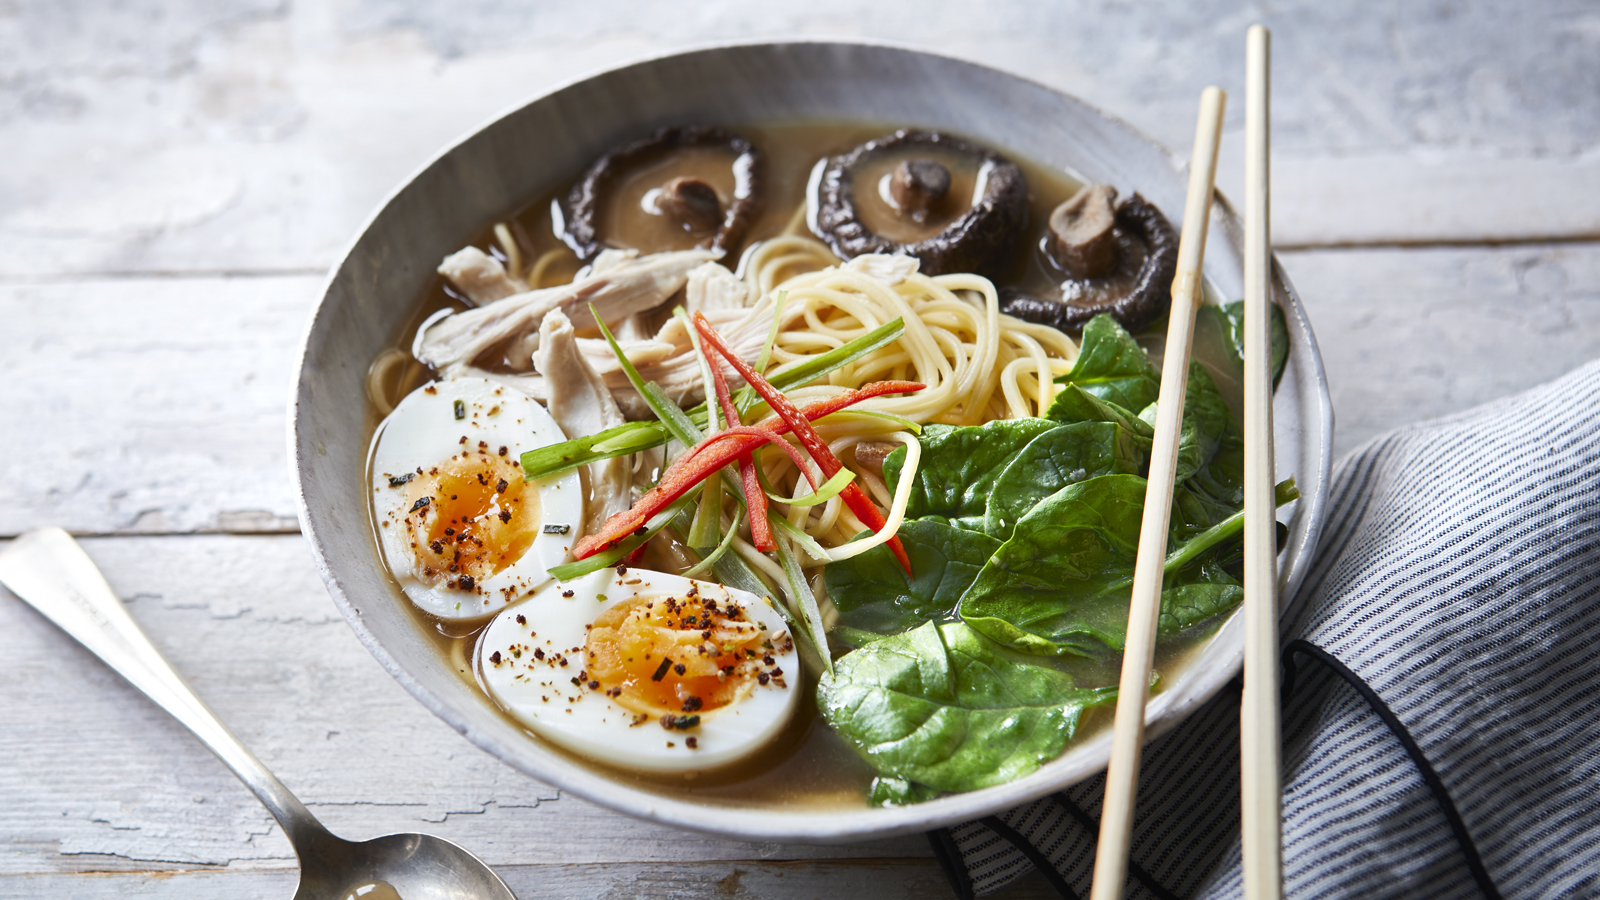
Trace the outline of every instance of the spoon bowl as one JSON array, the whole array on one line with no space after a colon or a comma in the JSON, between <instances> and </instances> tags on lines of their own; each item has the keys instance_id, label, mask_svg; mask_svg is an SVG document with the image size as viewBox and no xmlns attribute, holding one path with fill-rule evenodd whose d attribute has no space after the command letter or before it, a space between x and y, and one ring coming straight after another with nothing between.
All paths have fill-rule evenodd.
<instances>
[{"instance_id":1,"label":"spoon bowl","mask_svg":"<svg viewBox=\"0 0 1600 900\"><path fill-rule=\"evenodd\" d=\"M414 833L393 834L362 842L350 842L331 834L293 794L229 731L150 642L81 547L61 528L44 528L24 533L0 551L0 583L38 610L182 723L248 786L279 823L302 865L296 900L515 900L514 894L486 864L458 845L437 837Z\"/></svg>"}]
</instances>

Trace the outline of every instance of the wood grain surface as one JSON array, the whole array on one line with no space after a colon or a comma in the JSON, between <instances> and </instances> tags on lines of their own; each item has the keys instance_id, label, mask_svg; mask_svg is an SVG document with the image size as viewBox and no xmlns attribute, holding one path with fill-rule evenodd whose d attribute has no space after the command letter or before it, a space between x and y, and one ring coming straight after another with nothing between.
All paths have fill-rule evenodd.
<instances>
[{"instance_id":1,"label":"wood grain surface","mask_svg":"<svg viewBox=\"0 0 1600 900\"><path fill-rule=\"evenodd\" d=\"M414 702L359 645L327 597L297 529L284 449L285 407L302 332L324 272L386 192L456 137L527 97L601 67L710 42L804 36L888 39L996 65L1080 95L1174 147L1187 147L1194 95L1206 83L1242 90L1244 28L1259 20L1274 30L1274 241L1316 327L1333 392L1340 454L1386 429L1457 411L1538 384L1600 354L1600 9L1586 2L1405 4L1394 10L1302 0L1257 8L1221 3L842 2L501 4L358 0L330 3L217 0L208 3L0 3L0 372L0 539L46 523L74 530L157 644L242 738L338 833L357 838L414 828L456 839L501 869L520 897L943 897L949 890L920 837L842 846L746 844L649 825L562 795L487 757ZM288 845L256 801L187 733L3 589L0 593L0 897L289 896L296 877ZM1218 182L1229 193L1242 183L1242 107L1229 115ZM1003 896L1049 896L1043 882L1024 879Z\"/></svg>"}]
</instances>

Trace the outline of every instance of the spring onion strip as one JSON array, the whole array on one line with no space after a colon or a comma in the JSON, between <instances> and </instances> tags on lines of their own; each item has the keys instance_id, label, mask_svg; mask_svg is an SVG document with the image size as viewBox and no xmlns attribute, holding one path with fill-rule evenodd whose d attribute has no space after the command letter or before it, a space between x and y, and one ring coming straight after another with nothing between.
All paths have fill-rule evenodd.
<instances>
[{"instance_id":1,"label":"spring onion strip","mask_svg":"<svg viewBox=\"0 0 1600 900\"><path fill-rule=\"evenodd\" d=\"M736 510L733 520L715 549L709 554L703 557L701 561L682 573L683 577L694 578L708 569L712 569L728 550L731 546L733 539L737 536L741 518L741 514Z\"/></svg>"},{"instance_id":2,"label":"spring onion strip","mask_svg":"<svg viewBox=\"0 0 1600 900\"><path fill-rule=\"evenodd\" d=\"M630 422L595 434L528 451L520 457L526 476L530 480L543 478L598 461L657 446L677 436L662 422ZM899 338L904 332L903 320L896 319L823 354L779 368L767 379L781 391L803 386L852 363ZM698 427L708 421L705 403L683 414Z\"/></svg>"},{"instance_id":3,"label":"spring onion strip","mask_svg":"<svg viewBox=\"0 0 1600 900\"><path fill-rule=\"evenodd\" d=\"M718 576L725 586L740 589L764 598L785 622L805 658L815 657L820 664L822 656L813 642L806 628L800 627L795 616L784 603L773 599L774 594L782 596L782 591L773 586L783 584L786 579L784 573L763 553L744 540L736 537L732 541L733 553L722 556L715 565ZM687 512L675 518L673 529L681 535L687 525Z\"/></svg>"},{"instance_id":4,"label":"spring onion strip","mask_svg":"<svg viewBox=\"0 0 1600 900\"><path fill-rule=\"evenodd\" d=\"M705 397L709 399L706 404L708 426L712 432L720 431L724 426L719 405L709 401L716 396L714 384L707 355L701 346L699 336L683 307L679 306L673 309L673 316L681 321L687 333L701 375Z\"/></svg>"},{"instance_id":5,"label":"spring onion strip","mask_svg":"<svg viewBox=\"0 0 1600 900\"><path fill-rule=\"evenodd\" d=\"M872 548L886 543L896 535L903 521L915 481L915 475L920 464L921 450L920 442L915 436L901 431L887 436L892 440L897 440L906 446L907 453L889 512L883 526L875 533L862 540L854 541L826 551L828 561L838 561L851 558Z\"/></svg>"},{"instance_id":6,"label":"spring onion strip","mask_svg":"<svg viewBox=\"0 0 1600 900\"><path fill-rule=\"evenodd\" d=\"M769 480L762 463L761 453L764 447L752 450L752 459L755 465L759 483L770 498L780 489Z\"/></svg>"},{"instance_id":7,"label":"spring onion strip","mask_svg":"<svg viewBox=\"0 0 1600 900\"><path fill-rule=\"evenodd\" d=\"M647 383L628 358L595 308L591 303L590 312L630 382L670 434L686 447L693 446L704 436L675 403L671 402L654 382Z\"/></svg>"},{"instance_id":8,"label":"spring onion strip","mask_svg":"<svg viewBox=\"0 0 1600 900\"><path fill-rule=\"evenodd\" d=\"M691 438L692 443L685 443L684 446L691 446L704 436L700 430L665 393L654 381L645 384L641 393L654 412L658 408L665 417L662 421L675 439L682 443L685 436Z\"/></svg>"},{"instance_id":9,"label":"spring onion strip","mask_svg":"<svg viewBox=\"0 0 1600 900\"><path fill-rule=\"evenodd\" d=\"M634 430L619 434L614 438L596 444L593 448L595 452L608 455L624 455L649 449L660 444L659 439L650 431ZM647 385L647 389L654 386L654 382Z\"/></svg>"},{"instance_id":10,"label":"spring onion strip","mask_svg":"<svg viewBox=\"0 0 1600 900\"><path fill-rule=\"evenodd\" d=\"M784 540L775 536L775 547L792 597L799 606L807 625L824 669L831 676L833 669L826 634L818 604L795 556L786 546Z\"/></svg>"},{"instance_id":11,"label":"spring onion strip","mask_svg":"<svg viewBox=\"0 0 1600 900\"><path fill-rule=\"evenodd\" d=\"M889 413L875 410L855 409L850 409L837 412L828 417L829 423L852 418L868 418L882 420L895 424L899 429L915 435L920 435L922 429L921 425L909 419Z\"/></svg>"},{"instance_id":12,"label":"spring onion strip","mask_svg":"<svg viewBox=\"0 0 1600 900\"><path fill-rule=\"evenodd\" d=\"M701 488L698 510L688 535L688 544L697 550L721 545L723 541L718 532L722 511L721 494L722 490L720 473L711 473ZM707 357L700 344L699 337L682 306L673 309L673 316L682 322L689 338L702 380L704 395L708 400L716 396L713 378ZM720 432L724 426L718 404L707 402L707 424L711 433Z\"/></svg>"},{"instance_id":13,"label":"spring onion strip","mask_svg":"<svg viewBox=\"0 0 1600 900\"><path fill-rule=\"evenodd\" d=\"M843 641L858 647L864 646L869 643L891 636L849 627L842 625L837 625L831 633Z\"/></svg>"},{"instance_id":14,"label":"spring onion strip","mask_svg":"<svg viewBox=\"0 0 1600 900\"><path fill-rule=\"evenodd\" d=\"M841 492L856 476L849 468L841 468L833 477L829 479L813 493L805 493L793 498L781 496L768 491L768 495L773 501L795 507L812 507L824 503ZM805 482L800 482L797 487L806 487Z\"/></svg>"},{"instance_id":15,"label":"spring onion strip","mask_svg":"<svg viewBox=\"0 0 1600 900\"><path fill-rule=\"evenodd\" d=\"M685 497L660 512L647 523L644 533L632 535L609 549L592 555L582 560L552 567L546 573L559 581L567 581L616 564L657 535L682 510L688 507L692 497Z\"/></svg>"},{"instance_id":16,"label":"spring onion strip","mask_svg":"<svg viewBox=\"0 0 1600 900\"><path fill-rule=\"evenodd\" d=\"M722 480L720 470L709 474L698 491L697 510L687 538L687 544L698 552L702 549L708 549L720 544L723 539L720 531Z\"/></svg>"},{"instance_id":17,"label":"spring onion strip","mask_svg":"<svg viewBox=\"0 0 1600 900\"><path fill-rule=\"evenodd\" d=\"M897 318L827 352L779 367L766 379L775 388L784 391L804 386L820 378L855 362L899 338L905 331L904 318Z\"/></svg>"},{"instance_id":18,"label":"spring onion strip","mask_svg":"<svg viewBox=\"0 0 1600 900\"><path fill-rule=\"evenodd\" d=\"M786 533L795 543L798 547L806 551L809 557L819 563L824 563L828 561L828 551L813 537L798 526L783 517L774 517L773 522L777 529Z\"/></svg>"},{"instance_id":19,"label":"spring onion strip","mask_svg":"<svg viewBox=\"0 0 1600 900\"><path fill-rule=\"evenodd\" d=\"M785 582L785 577L781 567L766 554L756 549L750 543L740 538L734 541L733 547L735 554L750 566L756 572L762 575L782 592L782 587Z\"/></svg>"},{"instance_id":20,"label":"spring onion strip","mask_svg":"<svg viewBox=\"0 0 1600 900\"><path fill-rule=\"evenodd\" d=\"M787 291L778 291L774 296L774 305L773 318L767 339L759 356L755 367L756 371L765 375L779 335L783 308L787 295ZM735 399L736 405L742 410L747 410L758 398L753 388L746 386Z\"/></svg>"}]
</instances>

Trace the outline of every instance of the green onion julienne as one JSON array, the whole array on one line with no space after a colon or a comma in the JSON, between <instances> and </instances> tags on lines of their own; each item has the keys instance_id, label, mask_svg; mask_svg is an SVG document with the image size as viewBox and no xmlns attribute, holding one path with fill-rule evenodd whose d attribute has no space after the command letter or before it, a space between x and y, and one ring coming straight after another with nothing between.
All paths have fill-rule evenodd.
<instances>
[{"instance_id":1,"label":"green onion julienne","mask_svg":"<svg viewBox=\"0 0 1600 900\"><path fill-rule=\"evenodd\" d=\"M657 446L678 436L662 422L631 422L596 434L529 451L520 457L528 480L540 479L594 462ZM779 390L788 390L802 386L841 368L898 339L904 333L904 322L897 318L830 351L777 369L768 380ZM682 414L697 427L707 423L707 409L702 405Z\"/></svg>"}]
</instances>

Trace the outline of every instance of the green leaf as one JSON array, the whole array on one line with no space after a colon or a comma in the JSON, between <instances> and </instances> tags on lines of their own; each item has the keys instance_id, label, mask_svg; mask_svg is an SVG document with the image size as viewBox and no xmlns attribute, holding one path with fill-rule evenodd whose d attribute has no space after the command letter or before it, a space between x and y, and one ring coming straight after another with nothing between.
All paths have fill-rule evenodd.
<instances>
[{"instance_id":1,"label":"green leaf","mask_svg":"<svg viewBox=\"0 0 1600 900\"><path fill-rule=\"evenodd\" d=\"M1209 619L1238 605L1243 600L1243 587L1218 565L1207 563L1190 572L1176 573L1166 576L1162 593L1158 634L1172 634Z\"/></svg>"},{"instance_id":2,"label":"green leaf","mask_svg":"<svg viewBox=\"0 0 1600 900\"><path fill-rule=\"evenodd\" d=\"M896 634L928 619L944 619L952 616L960 598L1001 543L983 533L955 527L932 518L906 521L897 532L909 558L914 575L909 578L887 546L876 547L854 557L828 564L824 572L827 594L840 613L843 626L877 634Z\"/></svg>"},{"instance_id":3,"label":"green leaf","mask_svg":"<svg viewBox=\"0 0 1600 900\"><path fill-rule=\"evenodd\" d=\"M1071 484L1109 474L1138 474L1144 466L1146 457L1136 438L1120 425L1109 422L1080 422L1058 427L1039 436L1023 448L994 481L984 522L984 531L1001 540L1009 538L1017 521L1042 500Z\"/></svg>"},{"instance_id":4,"label":"green leaf","mask_svg":"<svg viewBox=\"0 0 1600 900\"><path fill-rule=\"evenodd\" d=\"M1135 476L1110 475L1071 485L1043 501L1018 522L1014 535L995 552L957 607L963 621L992 638L1024 652L1052 655L1086 655L1123 646L1146 481ZM1243 523L1243 512L1237 512L1168 552L1164 565L1161 634L1169 634L1232 608L1242 599L1242 590L1227 589L1238 584L1223 570L1219 560L1237 550ZM1291 478L1278 486L1275 497L1279 505L1298 497ZM1185 587L1201 583L1223 586L1184 591Z\"/></svg>"},{"instance_id":5,"label":"green leaf","mask_svg":"<svg viewBox=\"0 0 1600 900\"><path fill-rule=\"evenodd\" d=\"M1238 512L1243 506L1243 443L1237 427L1230 421L1211 460L1174 490L1170 540L1175 544L1186 540Z\"/></svg>"},{"instance_id":6,"label":"green leaf","mask_svg":"<svg viewBox=\"0 0 1600 900\"><path fill-rule=\"evenodd\" d=\"M1202 305L1198 308L1193 341L1193 357L1204 363L1226 397L1241 397L1243 390L1243 301L1237 301L1223 306ZM1282 309L1275 304L1269 304L1271 319L1269 324L1270 360L1273 387L1277 386L1285 367L1290 346L1286 320Z\"/></svg>"},{"instance_id":7,"label":"green leaf","mask_svg":"<svg viewBox=\"0 0 1600 900\"><path fill-rule=\"evenodd\" d=\"M1071 371L1054 379L1059 383L1078 385L1090 394L1129 410L1139 410L1158 399L1160 381L1159 374L1144 351L1126 330L1109 315L1100 315L1090 320L1083 330L1078 359L1074 363Z\"/></svg>"},{"instance_id":8,"label":"green leaf","mask_svg":"<svg viewBox=\"0 0 1600 900\"><path fill-rule=\"evenodd\" d=\"M873 642L842 657L818 686L818 704L828 724L885 779L900 779L941 791L965 791L1006 783L1029 774L1058 755L1075 732L1083 709L1115 701L1115 688L1078 689L1069 675L1050 667L1016 659L959 621L939 625L931 622L907 632Z\"/></svg>"},{"instance_id":9,"label":"green leaf","mask_svg":"<svg viewBox=\"0 0 1600 900\"><path fill-rule=\"evenodd\" d=\"M1013 536L998 548L958 606L962 619L994 639L1028 652L1047 654L1090 654L1106 647L1120 649L1126 624L1129 590L1116 584L1131 568L1137 547L1146 481L1134 475L1107 475L1069 485L1039 503L1017 522Z\"/></svg>"},{"instance_id":10,"label":"green leaf","mask_svg":"<svg viewBox=\"0 0 1600 900\"><path fill-rule=\"evenodd\" d=\"M1036 418L997 420L981 426L926 425L920 437L922 455L906 512L907 519L935 515L950 519L962 527L981 530L989 494L994 480L1022 447L1040 435L1058 426L1057 422ZM901 447L892 452L884 461L883 474L887 484L897 484L907 451Z\"/></svg>"},{"instance_id":11,"label":"green leaf","mask_svg":"<svg viewBox=\"0 0 1600 900\"><path fill-rule=\"evenodd\" d=\"M1058 393L1047 413L1048 418L1059 423L1102 421L1120 425L1141 441L1144 449L1148 452L1154 432L1152 424L1132 411L1100 398L1078 386L1069 384Z\"/></svg>"},{"instance_id":12,"label":"green leaf","mask_svg":"<svg viewBox=\"0 0 1600 900\"><path fill-rule=\"evenodd\" d=\"M927 801L936 797L941 793L938 789L895 777L877 777L872 781L868 791L868 802L870 806L878 807L905 806Z\"/></svg>"},{"instance_id":13,"label":"green leaf","mask_svg":"<svg viewBox=\"0 0 1600 900\"><path fill-rule=\"evenodd\" d=\"M1177 460L1175 484L1182 484L1202 467L1208 464L1216 453L1224 434L1234 423L1233 417L1222 395L1205 367L1192 361L1187 383Z\"/></svg>"}]
</instances>

